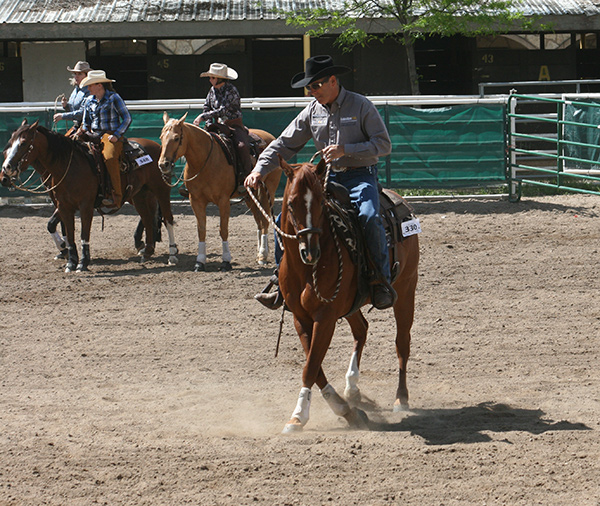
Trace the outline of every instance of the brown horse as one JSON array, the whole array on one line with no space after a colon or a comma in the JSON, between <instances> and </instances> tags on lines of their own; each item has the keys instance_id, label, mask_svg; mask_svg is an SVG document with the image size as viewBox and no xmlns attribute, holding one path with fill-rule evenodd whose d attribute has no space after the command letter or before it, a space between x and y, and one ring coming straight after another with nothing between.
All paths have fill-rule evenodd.
<instances>
[{"instance_id":1,"label":"brown horse","mask_svg":"<svg viewBox=\"0 0 600 506\"><path fill-rule=\"evenodd\" d=\"M236 190L236 181L234 169L211 133L199 127L184 122L187 114L178 120L170 117L165 111L163 116L164 124L160 137L162 148L159 163L160 169L166 177L171 177L175 162L184 155L186 162L183 177L189 192L190 203L196 218L199 244L195 267L195 271L204 271L206 262L206 209L209 202L218 205L220 220L220 234L222 241L222 270L231 270L231 255L228 242L228 233L231 197L243 197L252 212L258 227L258 247L257 260L259 264L266 264L268 256L268 231L269 223L248 195L240 195ZM279 168L267 176L264 181L266 189L259 192L258 198L263 209L271 211L274 197L281 175L281 169ZM265 131L251 129L250 132L260 136L264 147L274 140L273 136Z\"/></svg>"},{"instance_id":2,"label":"brown horse","mask_svg":"<svg viewBox=\"0 0 600 506\"><path fill-rule=\"evenodd\" d=\"M39 125L37 121L30 125L24 120L21 125L12 135L4 151L4 160L0 174L3 186L10 184L30 165L42 175L46 186L50 187L60 218L65 225L68 256L65 272L88 270L90 260L89 243L92 220L95 207L99 200L99 181L93 162L83 144ZM141 144L152 158L152 162L146 164L126 175L122 175L127 200L133 203L143 222L146 234L146 245L140 252L145 260L153 254L155 246L154 223L157 200L162 212L169 236L169 264L175 264L177 251L173 233L173 217L170 206L170 190L163 180L157 164L160 148L156 142L145 139L132 139ZM75 211L80 211L82 256L80 261L75 242Z\"/></svg>"},{"instance_id":3,"label":"brown horse","mask_svg":"<svg viewBox=\"0 0 600 506\"><path fill-rule=\"evenodd\" d=\"M306 355L306 360L302 376L302 386L297 406L285 427L284 433L299 431L308 422L312 386L316 383L332 410L339 416L343 416L352 426L364 426L367 421L364 412L350 407L347 401L355 402L361 398L357 384L362 351L366 341L368 324L360 309L350 314L357 291L359 274L348 252L330 226L328 203L324 191L325 163L321 162L316 166L308 163L291 166L282 161L283 170L288 178L282 203L281 228L285 253L281 262L279 276L280 288L286 304L294 317L294 323ZM395 411L408 408L408 392L406 382L407 363L410 350L410 331L413 323L415 292L418 276L419 245L417 234L402 240L398 245L400 251L397 277L393 285L399 297L393 307L396 324L396 350L399 361L399 379L394 406ZM329 384L321 365L330 345L337 321L343 317L348 321L354 338L354 348L346 378L345 401Z\"/></svg>"}]
</instances>

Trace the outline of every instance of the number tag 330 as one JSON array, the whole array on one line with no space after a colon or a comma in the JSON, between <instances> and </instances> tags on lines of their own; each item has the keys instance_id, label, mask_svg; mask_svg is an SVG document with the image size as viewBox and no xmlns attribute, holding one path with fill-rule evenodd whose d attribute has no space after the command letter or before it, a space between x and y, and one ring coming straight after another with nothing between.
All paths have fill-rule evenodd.
<instances>
[{"instance_id":1,"label":"number tag 330","mask_svg":"<svg viewBox=\"0 0 600 506\"><path fill-rule=\"evenodd\" d=\"M409 237L409 236L421 233L421 228L420 223L418 218L414 218L407 221L402 222L401 227L402 225L402 233L403 237Z\"/></svg>"}]
</instances>

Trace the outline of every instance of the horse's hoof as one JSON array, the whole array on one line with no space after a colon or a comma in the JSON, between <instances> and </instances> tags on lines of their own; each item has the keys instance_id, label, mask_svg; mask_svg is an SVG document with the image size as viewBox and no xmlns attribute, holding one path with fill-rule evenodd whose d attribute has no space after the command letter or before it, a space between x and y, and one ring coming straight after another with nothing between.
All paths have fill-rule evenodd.
<instances>
[{"instance_id":1,"label":"horse's hoof","mask_svg":"<svg viewBox=\"0 0 600 506\"><path fill-rule=\"evenodd\" d=\"M135 248L138 253L142 250L145 246L144 242L136 242L135 244Z\"/></svg>"},{"instance_id":2,"label":"horse's hoof","mask_svg":"<svg viewBox=\"0 0 600 506\"><path fill-rule=\"evenodd\" d=\"M204 263L198 263L200 262L196 263L194 268L194 272L202 272L206 271L206 268Z\"/></svg>"},{"instance_id":3,"label":"horse's hoof","mask_svg":"<svg viewBox=\"0 0 600 506\"><path fill-rule=\"evenodd\" d=\"M397 399L393 406L393 412L396 413L400 413L409 411L409 404L407 403L400 403Z\"/></svg>"},{"instance_id":4,"label":"horse's hoof","mask_svg":"<svg viewBox=\"0 0 600 506\"><path fill-rule=\"evenodd\" d=\"M230 262L226 262L224 261L219 269L221 271L230 271L232 270L232 266Z\"/></svg>"},{"instance_id":5,"label":"horse's hoof","mask_svg":"<svg viewBox=\"0 0 600 506\"><path fill-rule=\"evenodd\" d=\"M293 423L291 422L286 424L282 432L283 435L295 434L299 433L303 431L303 425L299 423Z\"/></svg>"},{"instance_id":6,"label":"horse's hoof","mask_svg":"<svg viewBox=\"0 0 600 506\"><path fill-rule=\"evenodd\" d=\"M71 263L67 263L67 266L66 264L64 273L71 273L75 269L75 265Z\"/></svg>"},{"instance_id":7,"label":"horse's hoof","mask_svg":"<svg viewBox=\"0 0 600 506\"><path fill-rule=\"evenodd\" d=\"M68 253L67 255L67 250L61 250L54 258L54 260L62 260L67 259Z\"/></svg>"},{"instance_id":8,"label":"horse's hoof","mask_svg":"<svg viewBox=\"0 0 600 506\"><path fill-rule=\"evenodd\" d=\"M356 429L365 430L369 430L369 420L367 414L363 410L356 408L352 408L344 417L351 427Z\"/></svg>"},{"instance_id":9,"label":"horse's hoof","mask_svg":"<svg viewBox=\"0 0 600 506\"><path fill-rule=\"evenodd\" d=\"M178 261L178 258L175 256L170 256L168 260L168 264L169 266L173 266L177 265Z\"/></svg>"},{"instance_id":10,"label":"horse's hoof","mask_svg":"<svg viewBox=\"0 0 600 506\"><path fill-rule=\"evenodd\" d=\"M89 271L88 267L86 265L82 264L78 264L76 268L76 272L81 273L79 272Z\"/></svg>"},{"instance_id":11,"label":"horse's hoof","mask_svg":"<svg viewBox=\"0 0 600 506\"><path fill-rule=\"evenodd\" d=\"M137 250L137 255L140 256L144 256L145 254L145 247L141 247L143 248Z\"/></svg>"},{"instance_id":12,"label":"horse's hoof","mask_svg":"<svg viewBox=\"0 0 600 506\"><path fill-rule=\"evenodd\" d=\"M361 393L359 389L358 388L354 390L352 390L346 389L344 393L345 398L348 403L355 406L359 404L361 400Z\"/></svg>"}]
</instances>

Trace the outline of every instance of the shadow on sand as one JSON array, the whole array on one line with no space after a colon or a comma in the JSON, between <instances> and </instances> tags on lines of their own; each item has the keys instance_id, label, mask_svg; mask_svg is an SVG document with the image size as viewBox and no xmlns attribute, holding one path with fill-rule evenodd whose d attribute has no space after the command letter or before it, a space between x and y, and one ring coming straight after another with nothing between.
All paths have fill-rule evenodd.
<instances>
[{"instance_id":1,"label":"shadow on sand","mask_svg":"<svg viewBox=\"0 0 600 506\"><path fill-rule=\"evenodd\" d=\"M544 412L538 409L526 409L514 408L508 405L486 402L477 405L454 409L410 410L405 418L398 422L391 423L381 420L370 420L367 427L372 431L389 432L406 431L423 438L428 445L447 445L457 443L476 443L494 441L486 432L500 433L517 432L526 432L536 435L549 431L556 431L593 430L584 424L565 421L555 422L544 417Z\"/></svg>"}]
</instances>

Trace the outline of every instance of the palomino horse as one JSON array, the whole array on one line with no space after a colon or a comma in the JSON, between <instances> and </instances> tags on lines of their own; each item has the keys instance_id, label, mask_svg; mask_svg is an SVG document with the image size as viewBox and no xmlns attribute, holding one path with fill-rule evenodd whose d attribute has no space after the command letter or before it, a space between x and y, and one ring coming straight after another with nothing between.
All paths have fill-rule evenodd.
<instances>
[{"instance_id":1,"label":"palomino horse","mask_svg":"<svg viewBox=\"0 0 600 506\"><path fill-rule=\"evenodd\" d=\"M179 120L172 118L165 112L163 116L164 124L160 137L162 148L159 164L160 169L165 177L171 177L175 162L181 157L185 157L186 161L183 177L189 192L190 203L196 218L198 235L198 254L196 260L195 271L204 271L206 262L206 209L209 202L218 205L220 220L220 234L222 241L222 270L231 270L231 255L228 242L228 233L231 197L243 197L252 212L258 227L258 249L257 260L259 264L265 264L268 256L268 234L269 220L265 218L253 202L245 195L240 195L236 190L236 181L234 169L219 146L212 134L201 128L184 122L187 113ZM281 169L279 168L266 176L264 180L267 192L261 189L258 199L265 210L271 210L275 193L281 176ZM261 138L265 147L275 138L263 130L249 130Z\"/></svg>"},{"instance_id":2,"label":"palomino horse","mask_svg":"<svg viewBox=\"0 0 600 506\"><path fill-rule=\"evenodd\" d=\"M88 270L90 260L89 243L91 226L95 205L98 199L99 180L89 154L81 143L40 126L37 121L30 125L24 120L20 127L13 133L4 151L4 160L0 177L3 185L9 185L30 165L43 176L45 184L51 189L61 220L65 224L68 249L68 257L65 272ZM126 198L133 203L143 222L146 233L146 245L141 252L143 259L148 259L154 252L155 245L154 228L154 220L157 200L161 208L169 235L169 264L176 263L177 248L174 241L173 226L173 217L170 206L170 190L163 180L157 165L160 147L157 143L146 139L132 139L141 144L152 158L152 162L148 163L133 171L124 185ZM75 213L78 209L80 213L81 227L82 259L79 260L75 239Z\"/></svg>"},{"instance_id":3,"label":"palomino horse","mask_svg":"<svg viewBox=\"0 0 600 506\"><path fill-rule=\"evenodd\" d=\"M349 315L356 295L359 275L346 247L342 247L338 238L330 225L328 204L324 192L325 164L322 160L317 166L308 163L291 166L282 161L283 170L288 178L282 204L281 229L285 252L280 265L279 278L280 288L286 304L294 317L294 323L306 355L306 360L302 376L302 387L296 407L283 433L300 431L308 421L312 386L316 383L333 412L345 418L353 426L364 426L367 421L364 412L350 407L347 401L355 402L361 398L357 383L362 351L366 341L368 324L360 309ZM399 242L398 275L393 284L399 297L393 307L396 324L396 350L399 361L399 379L394 406L395 411L408 408L408 392L406 382L407 365L410 349L410 333L414 316L414 299L418 276L419 245L417 235L412 235ZM354 348L346 378L345 401L329 384L321 365L330 345L337 320L343 317L348 321L354 338Z\"/></svg>"}]
</instances>

